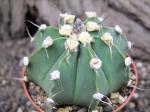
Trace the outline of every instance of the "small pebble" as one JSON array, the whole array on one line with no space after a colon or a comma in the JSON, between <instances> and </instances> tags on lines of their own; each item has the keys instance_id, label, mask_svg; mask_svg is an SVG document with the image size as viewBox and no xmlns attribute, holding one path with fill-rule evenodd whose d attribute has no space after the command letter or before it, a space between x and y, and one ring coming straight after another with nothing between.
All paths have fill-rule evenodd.
<instances>
[{"instance_id":1,"label":"small pebble","mask_svg":"<svg viewBox=\"0 0 150 112\"><path fill-rule=\"evenodd\" d=\"M134 109L136 105L134 104L136 103L131 102L130 104L129 102L129 107L132 109Z\"/></svg>"},{"instance_id":2,"label":"small pebble","mask_svg":"<svg viewBox=\"0 0 150 112\"><path fill-rule=\"evenodd\" d=\"M59 112L70 112L68 108L60 108L56 111Z\"/></svg>"},{"instance_id":3,"label":"small pebble","mask_svg":"<svg viewBox=\"0 0 150 112\"><path fill-rule=\"evenodd\" d=\"M23 112L22 108L18 108L17 111L18 112Z\"/></svg>"},{"instance_id":4,"label":"small pebble","mask_svg":"<svg viewBox=\"0 0 150 112\"><path fill-rule=\"evenodd\" d=\"M138 68L142 68L143 67L143 63L141 62L137 62L136 65Z\"/></svg>"},{"instance_id":5,"label":"small pebble","mask_svg":"<svg viewBox=\"0 0 150 112\"><path fill-rule=\"evenodd\" d=\"M134 93L134 96L132 96L136 99L140 98L139 97L139 94L138 93Z\"/></svg>"},{"instance_id":6,"label":"small pebble","mask_svg":"<svg viewBox=\"0 0 150 112\"><path fill-rule=\"evenodd\" d=\"M87 109L85 108L81 108L81 109L76 112L87 112Z\"/></svg>"}]
</instances>

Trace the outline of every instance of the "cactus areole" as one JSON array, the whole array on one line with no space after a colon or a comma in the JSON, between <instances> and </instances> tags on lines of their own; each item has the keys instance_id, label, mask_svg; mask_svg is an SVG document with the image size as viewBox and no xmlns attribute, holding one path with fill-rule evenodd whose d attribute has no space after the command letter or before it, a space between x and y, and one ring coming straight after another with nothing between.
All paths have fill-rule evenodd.
<instances>
[{"instance_id":1,"label":"cactus areole","mask_svg":"<svg viewBox=\"0 0 150 112\"><path fill-rule=\"evenodd\" d=\"M127 53L128 43L127 39L120 32L115 29L117 28L103 26L101 22L96 15L92 17L87 16L84 21L76 22L76 18L67 14L63 14L65 15L60 17L60 28L48 26L42 30L40 30L35 34L33 42L35 46L35 50L29 58L29 62L26 66L26 76L28 81L32 81L42 88L46 93L48 97L52 99L56 104L63 105L73 105L84 106L89 107L89 106L93 100L93 95L96 93L100 93L106 96L107 95L118 90L122 87L128 83L130 74L131 74L130 67L126 65L125 61ZM75 22L69 22L73 20Z\"/></svg>"}]
</instances>

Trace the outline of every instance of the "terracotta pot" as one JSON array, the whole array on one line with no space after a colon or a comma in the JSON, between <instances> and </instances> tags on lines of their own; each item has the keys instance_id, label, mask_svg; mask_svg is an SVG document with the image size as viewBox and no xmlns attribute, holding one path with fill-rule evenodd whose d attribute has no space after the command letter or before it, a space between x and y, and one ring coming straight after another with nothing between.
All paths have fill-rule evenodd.
<instances>
[{"instance_id":1,"label":"terracotta pot","mask_svg":"<svg viewBox=\"0 0 150 112\"><path fill-rule=\"evenodd\" d=\"M137 86L138 81L138 77L137 72L136 65L133 63L131 66L133 72L136 77L134 84L135 87L133 88L129 96L124 102L123 104L122 102L122 104L117 107L119 108L117 108L112 112L117 112L124 108L129 102L133 96ZM24 89L25 93L25 94L34 107L40 112L44 112L45 111L41 109L32 99L27 88L27 85L25 81L22 81L22 85ZM22 76L23 78L26 74L26 69L25 65L22 69Z\"/></svg>"}]
</instances>

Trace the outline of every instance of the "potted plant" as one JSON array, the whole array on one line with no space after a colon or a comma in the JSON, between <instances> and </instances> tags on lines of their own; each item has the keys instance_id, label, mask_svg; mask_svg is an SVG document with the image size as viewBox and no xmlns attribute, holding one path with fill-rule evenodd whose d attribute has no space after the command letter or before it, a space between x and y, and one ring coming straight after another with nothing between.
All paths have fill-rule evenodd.
<instances>
[{"instance_id":1,"label":"potted plant","mask_svg":"<svg viewBox=\"0 0 150 112\"><path fill-rule=\"evenodd\" d=\"M137 84L137 74L136 67L131 58L127 54L127 49L132 46L123 35L122 29L118 25L113 28L104 26L103 24L103 18L99 18L95 12L86 12L86 19L82 22L80 19L73 15L65 14L60 14L60 27L58 28L50 26L43 25L39 26L39 30L31 40L35 44L35 49L30 58L26 57L23 58L24 65L22 73L24 79L22 82L26 95L38 111L42 112L47 111L38 103L33 99L35 99L29 89L30 87L30 82L35 85L39 87L44 93L46 96L46 100L41 102L47 102L51 107L51 109L55 109L58 111L57 107L77 105L83 107L87 107L87 111L94 112L102 111L105 106L110 107L112 112L116 112L122 109L129 101L132 97L135 91ZM128 91L124 91L125 88Z\"/></svg>"}]
</instances>

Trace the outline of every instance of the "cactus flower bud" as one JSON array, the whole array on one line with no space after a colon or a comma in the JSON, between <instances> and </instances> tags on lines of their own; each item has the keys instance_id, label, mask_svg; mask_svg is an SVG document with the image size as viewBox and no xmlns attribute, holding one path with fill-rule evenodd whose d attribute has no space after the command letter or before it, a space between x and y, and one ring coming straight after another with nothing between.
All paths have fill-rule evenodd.
<instances>
[{"instance_id":1,"label":"cactus flower bud","mask_svg":"<svg viewBox=\"0 0 150 112\"><path fill-rule=\"evenodd\" d=\"M125 60L125 64L126 66L130 66L132 63L132 59L130 57L126 57Z\"/></svg>"},{"instance_id":2,"label":"cactus flower bud","mask_svg":"<svg viewBox=\"0 0 150 112\"><path fill-rule=\"evenodd\" d=\"M86 17L91 18L97 17L97 16L96 12L95 12L89 11L91 12L85 12Z\"/></svg>"},{"instance_id":3,"label":"cactus flower bud","mask_svg":"<svg viewBox=\"0 0 150 112\"><path fill-rule=\"evenodd\" d=\"M23 65L28 66L29 62L29 58L27 57L25 57L22 59Z\"/></svg>"},{"instance_id":4,"label":"cactus flower bud","mask_svg":"<svg viewBox=\"0 0 150 112\"><path fill-rule=\"evenodd\" d=\"M71 35L73 29L71 25L65 25L61 26L61 28L59 30L60 35L67 36Z\"/></svg>"},{"instance_id":5,"label":"cactus flower bud","mask_svg":"<svg viewBox=\"0 0 150 112\"><path fill-rule=\"evenodd\" d=\"M113 44L113 38L110 33L104 33L101 39L105 42L104 43L108 45L108 46L112 46Z\"/></svg>"},{"instance_id":6,"label":"cactus flower bud","mask_svg":"<svg viewBox=\"0 0 150 112\"><path fill-rule=\"evenodd\" d=\"M53 39L49 36L47 37L46 38L43 42L42 47L47 48L53 44Z\"/></svg>"},{"instance_id":7,"label":"cactus flower bud","mask_svg":"<svg viewBox=\"0 0 150 112\"><path fill-rule=\"evenodd\" d=\"M86 27L88 32L89 31L96 31L100 29L100 26L95 22L89 21L91 22L87 22Z\"/></svg>"},{"instance_id":8,"label":"cactus flower bud","mask_svg":"<svg viewBox=\"0 0 150 112\"><path fill-rule=\"evenodd\" d=\"M96 70L100 69L100 68L102 65L102 61L100 59L96 58L92 58L90 61L90 66L91 68Z\"/></svg>"},{"instance_id":9,"label":"cactus flower bud","mask_svg":"<svg viewBox=\"0 0 150 112\"><path fill-rule=\"evenodd\" d=\"M85 46L87 45L85 44L90 44L91 41L93 41L93 37L91 37L91 35L87 32L81 32L79 35L78 40Z\"/></svg>"},{"instance_id":10,"label":"cactus flower bud","mask_svg":"<svg viewBox=\"0 0 150 112\"><path fill-rule=\"evenodd\" d=\"M74 22L75 16L76 15L66 15L64 18L65 23L73 24L72 23Z\"/></svg>"},{"instance_id":11,"label":"cactus flower bud","mask_svg":"<svg viewBox=\"0 0 150 112\"><path fill-rule=\"evenodd\" d=\"M100 93L96 93L94 94L93 95L93 99L101 101L104 97L104 95Z\"/></svg>"},{"instance_id":12,"label":"cactus flower bud","mask_svg":"<svg viewBox=\"0 0 150 112\"><path fill-rule=\"evenodd\" d=\"M42 24L39 28L39 30L43 31L44 30L48 27L47 26L46 24Z\"/></svg>"},{"instance_id":13,"label":"cactus flower bud","mask_svg":"<svg viewBox=\"0 0 150 112\"><path fill-rule=\"evenodd\" d=\"M114 30L120 34L122 34L123 31L122 30L119 25L116 25L114 29L116 29Z\"/></svg>"},{"instance_id":14,"label":"cactus flower bud","mask_svg":"<svg viewBox=\"0 0 150 112\"><path fill-rule=\"evenodd\" d=\"M57 70L56 70L51 73L50 74L50 80L56 80L60 79L60 72Z\"/></svg>"},{"instance_id":15,"label":"cactus flower bud","mask_svg":"<svg viewBox=\"0 0 150 112\"><path fill-rule=\"evenodd\" d=\"M78 40L74 37L75 35L72 37L68 38L65 42L65 48L71 52L76 51L77 48L79 44Z\"/></svg>"}]
</instances>

